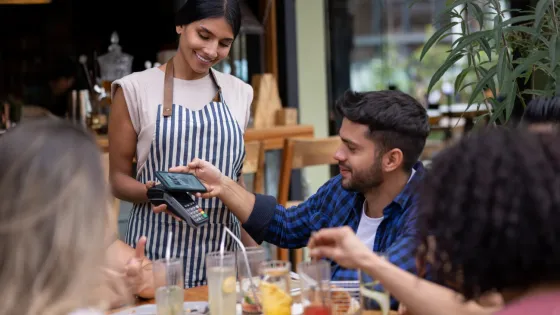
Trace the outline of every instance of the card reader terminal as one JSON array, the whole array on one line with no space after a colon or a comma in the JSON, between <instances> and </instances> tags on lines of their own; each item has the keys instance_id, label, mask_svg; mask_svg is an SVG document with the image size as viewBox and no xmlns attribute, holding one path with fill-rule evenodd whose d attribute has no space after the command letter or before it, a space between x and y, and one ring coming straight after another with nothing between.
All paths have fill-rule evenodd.
<instances>
[{"instance_id":1,"label":"card reader terminal","mask_svg":"<svg viewBox=\"0 0 560 315\"><path fill-rule=\"evenodd\" d=\"M163 185L159 184L150 188L149 187L147 194L149 199L152 204L157 205L166 204L168 210L191 226L196 228L208 222L208 215L203 210L199 209L198 205L188 193L184 192L168 192Z\"/></svg>"}]
</instances>

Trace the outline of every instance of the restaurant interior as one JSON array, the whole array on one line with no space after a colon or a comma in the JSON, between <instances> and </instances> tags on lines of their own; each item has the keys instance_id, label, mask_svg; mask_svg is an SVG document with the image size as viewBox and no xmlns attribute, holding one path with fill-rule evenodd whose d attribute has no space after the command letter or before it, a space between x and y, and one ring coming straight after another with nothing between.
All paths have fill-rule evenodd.
<instances>
[{"instance_id":1,"label":"restaurant interior","mask_svg":"<svg viewBox=\"0 0 560 315\"><path fill-rule=\"evenodd\" d=\"M242 171L248 191L272 195L286 208L297 205L315 192L325 180L339 174L338 162L332 157L342 142L338 136L341 120L335 115L334 104L344 91L399 90L412 95L427 109L431 131L420 159L427 167L436 155L478 126L484 125L488 110L479 106L467 106L467 98L452 90L457 71L444 77L438 86L428 94L426 85L444 60L453 40L452 35L441 41L429 59L419 62L418 57L427 39L434 31L433 21L446 4L446 0L422 0L412 5L405 0L242 0L241 4L242 22L239 36L226 59L213 67L217 70L233 75L251 85L255 92L248 127L244 134L246 156ZM0 136L26 120L55 115L82 125L95 135L107 176L109 172L108 120L111 114L110 86L113 81L129 74L165 64L176 51L178 41L173 22L175 13L185 0L0 0L0 108L2 112ZM294 271L301 264L316 279L329 266L319 265L307 266L309 250L280 248L265 242L258 253L246 252L258 260L290 262L289 266L274 265L267 269L272 282L290 287L289 283L303 281ZM352 304L360 297L359 288L350 282L337 284L343 289L332 293L345 301L348 294L351 298L331 314L354 314L359 305ZM132 203L113 198L113 213L118 222L119 238L124 239ZM208 301L207 287L184 294L193 314L208 314L207 306L198 305L196 301ZM135 314L155 314L153 300L136 302ZM527 8L538 1L511 0L502 2L510 8ZM380 304L379 311L366 314L397 314ZM515 107L512 120L520 119L524 108ZM132 314L129 309L111 311L116 314ZM269 309L265 314L285 315L280 311ZM329 314L318 311L309 315ZM287 314L299 313L292 308ZM279 292L275 297L281 300L283 296ZM311 47L313 52L302 51Z\"/></svg>"}]
</instances>

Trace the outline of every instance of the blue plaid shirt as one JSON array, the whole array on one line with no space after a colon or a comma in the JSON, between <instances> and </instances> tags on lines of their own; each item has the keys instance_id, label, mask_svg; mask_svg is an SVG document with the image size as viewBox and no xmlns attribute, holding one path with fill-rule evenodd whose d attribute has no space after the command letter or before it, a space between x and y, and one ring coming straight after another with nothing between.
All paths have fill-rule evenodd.
<instances>
[{"instance_id":1,"label":"blue plaid shirt","mask_svg":"<svg viewBox=\"0 0 560 315\"><path fill-rule=\"evenodd\" d=\"M363 194L345 190L341 184L342 177L338 175L329 180L313 195L304 202L296 206L287 209L277 203L274 197L257 194L253 211L243 227L252 237L258 243L265 241L283 248L301 248L306 246L312 232L331 227L350 226L356 233L359 223L365 198ZM421 162L417 162L413 167L416 172L401 192L383 211L384 217L377 230L373 251L384 253L392 263L409 272L416 274L415 250L417 245L417 236L416 221L418 216L416 186L421 180L425 171ZM357 271L344 268L333 262L332 280L354 280L358 278Z\"/></svg>"}]
</instances>

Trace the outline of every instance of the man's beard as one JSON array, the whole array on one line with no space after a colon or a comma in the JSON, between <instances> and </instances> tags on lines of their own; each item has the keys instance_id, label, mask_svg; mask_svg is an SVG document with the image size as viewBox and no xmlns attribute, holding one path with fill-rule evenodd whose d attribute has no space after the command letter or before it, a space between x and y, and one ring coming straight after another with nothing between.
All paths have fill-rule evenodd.
<instances>
[{"instance_id":1,"label":"man's beard","mask_svg":"<svg viewBox=\"0 0 560 315\"><path fill-rule=\"evenodd\" d=\"M346 190L350 191L354 191L364 193L368 191L373 188L379 187L384 181L381 166L381 158L376 158L373 164L370 168L365 171L361 171L355 172L351 169L343 165L346 168L350 169L351 176L345 184L344 179L341 186Z\"/></svg>"}]
</instances>

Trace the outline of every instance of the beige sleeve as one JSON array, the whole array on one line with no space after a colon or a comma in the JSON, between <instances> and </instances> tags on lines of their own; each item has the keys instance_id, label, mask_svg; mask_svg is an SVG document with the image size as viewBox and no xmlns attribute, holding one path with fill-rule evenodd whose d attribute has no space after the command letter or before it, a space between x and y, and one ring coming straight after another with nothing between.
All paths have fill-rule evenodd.
<instances>
[{"instance_id":1,"label":"beige sleeve","mask_svg":"<svg viewBox=\"0 0 560 315\"><path fill-rule=\"evenodd\" d=\"M111 99L114 99L116 92L119 86L123 91L124 95L130 118L132 122L134 128L137 134L139 134L141 129L140 111L140 107L139 98L137 92L137 88L138 84L134 82L129 76L127 76L120 79L114 81L111 85Z\"/></svg>"}]
</instances>

